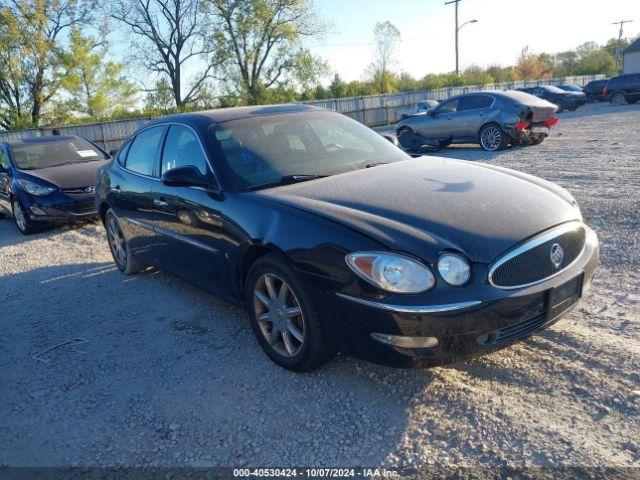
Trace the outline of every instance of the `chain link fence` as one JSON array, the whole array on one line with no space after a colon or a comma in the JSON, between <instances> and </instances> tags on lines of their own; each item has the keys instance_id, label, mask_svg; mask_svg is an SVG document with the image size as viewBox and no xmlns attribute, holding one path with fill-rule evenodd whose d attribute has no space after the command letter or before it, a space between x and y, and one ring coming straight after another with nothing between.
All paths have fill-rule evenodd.
<instances>
[{"instance_id":1,"label":"chain link fence","mask_svg":"<svg viewBox=\"0 0 640 480\"><path fill-rule=\"evenodd\" d=\"M397 122L400 118L398 110L411 107L418 102L431 99L442 100L458 94L483 90L505 90L545 84L572 84L583 86L593 80L604 78L604 75L584 75L567 77L472 86L456 87L400 93L308 101L303 103L338 111L370 127L386 125ZM58 129L62 135L77 135L88 139L99 145L108 151L119 148L122 142L152 118L143 116L142 118L77 125L10 131L0 131L0 141L9 141L30 137L51 135L54 128Z\"/></svg>"}]
</instances>

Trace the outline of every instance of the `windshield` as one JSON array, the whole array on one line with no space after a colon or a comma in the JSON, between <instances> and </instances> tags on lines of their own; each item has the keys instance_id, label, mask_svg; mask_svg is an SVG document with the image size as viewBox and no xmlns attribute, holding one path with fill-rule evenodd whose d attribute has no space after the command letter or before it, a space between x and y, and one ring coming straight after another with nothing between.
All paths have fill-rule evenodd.
<instances>
[{"instance_id":1,"label":"windshield","mask_svg":"<svg viewBox=\"0 0 640 480\"><path fill-rule=\"evenodd\" d=\"M23 170L33 170L58 166L66 164L77 163L90 162L107 158L104 154L94 145L86 140L76 137L71 137L53 140L37 141L27 141L17 142L9 145L10 154L16 168Z\"/></svg>"},{"instance_id":2,"label":"windshield","mask_svg":"<svg viewBox=\"0 0 640 480\"><path fill-rule=\"evenodd\" d=\"M234 190L248 190L280 184L292 179L309 179L313 176L327 176L409 158L406 154L382 136L352 119L337 113L321 111L316 111L245 118L224 122L213 131L214 138L224 155L224 166L228 179Z\"/></svg>"}]
</instances>

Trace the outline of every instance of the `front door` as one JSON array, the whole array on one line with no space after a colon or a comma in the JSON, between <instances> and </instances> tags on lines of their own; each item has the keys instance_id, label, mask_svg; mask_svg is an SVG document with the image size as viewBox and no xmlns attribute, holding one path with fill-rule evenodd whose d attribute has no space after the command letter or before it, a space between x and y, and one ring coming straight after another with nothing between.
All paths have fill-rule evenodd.
<instances>
[{"instance_id":1,"label":"front door","mask_svg":"<svg viewBox=\"0 0 640 480\"><path fill-rule=\"evenodd\" d=\"M458 99L453 99L444 103L426 115L419 121L424 122L418 132L428 139L446 139L451 137L455 137L455 131L454 126L456 113L458 105Z\"/></svg>"},{"instance_id":2,"label":"front door","mask_svg":"<svg viewBox=\"0 0 640 480\"><path fill-rule=\"evenodd\" d=\"M185 187L169 186L158 182L154 187L154 224L157 235L157 249L160 263L170 270L183 276L192 281L226 296L230 291L229 274L224 249L220 208L224 198L216 191L198 187ZM198 136L190 127L178 124L172 124L169 129L161 157L161 174L174 168L192 166L196 168L204 175L209 177L212 185L216 184Z\"/></svg>"}]
</instances>

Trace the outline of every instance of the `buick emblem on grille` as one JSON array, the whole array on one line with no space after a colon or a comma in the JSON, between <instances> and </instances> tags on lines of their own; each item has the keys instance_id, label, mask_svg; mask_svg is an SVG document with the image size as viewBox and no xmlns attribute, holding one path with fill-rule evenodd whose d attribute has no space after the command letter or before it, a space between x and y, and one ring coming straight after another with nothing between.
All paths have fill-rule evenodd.
<instances>
[{"instance_id":1,"label":"buick emblem on grille","mask_svg":"<svg viewBox=\"0 0 640 480\"><path fill-rule=\"evenodd\" d=\"M95 186L88 186L83 189L83 191L86 193L94 193L95 191Z\"/></svg>"},{"instance_id":2,"label":"buick emblem on grille","mask_svg":"<svg viewBox=\"0 0 640 480\"><path fill-rule=\"evenodd\" d=\"M550 259L555 268L559 268L562 263L565 254L563 249L558 243L554 243L551 247L550 252Z\"/></svg>"}]
</instances>

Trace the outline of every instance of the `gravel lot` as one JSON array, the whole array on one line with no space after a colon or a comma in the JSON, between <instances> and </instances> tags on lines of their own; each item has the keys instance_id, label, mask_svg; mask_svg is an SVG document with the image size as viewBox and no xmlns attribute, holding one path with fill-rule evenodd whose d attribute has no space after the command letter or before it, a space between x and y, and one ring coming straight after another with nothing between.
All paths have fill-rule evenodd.
<instances>
[{"instance_id":1,"label":"gravel lot","mask_svg":"<svg viewBox=\"0 0 640 480\"><path fill-rule=\"evenodd\" d=\"M408 466L449 465L473 467L601 466L640 467L640 105L617 107L601 104L561 115L561 121L543 145L487 154L474 146L451 147L437 155L491 163L532 173L566 186L580 202L586 222L597 229L602 243L602 263L594 285L582 306L552 328L501 352L446 368L395 370L340 356L316 373L301 375L279 369L261 352L244 313L172 276L154 270L125 278L113 266L102 226L92 223L22 237L9 219L0 223L0 465L21 466L294 466Z\"/></svg>"}]
</instances>

